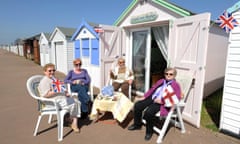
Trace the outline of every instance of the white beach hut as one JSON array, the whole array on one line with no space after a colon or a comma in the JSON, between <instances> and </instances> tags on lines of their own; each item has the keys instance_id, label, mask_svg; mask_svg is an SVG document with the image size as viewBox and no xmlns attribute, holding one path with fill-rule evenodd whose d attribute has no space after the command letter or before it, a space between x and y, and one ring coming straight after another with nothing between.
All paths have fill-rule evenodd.
<instances>
[{"instance_id":1,"label":"white beach hut","mask_svg":"<svg viewBox=\"0 0 240 144\"><path fill-rule=\"evenodd\" d=\"M223 92L222 105L221 113L220 126L220 130L224 131L229 132L240 137L240 27L236 27L230 32L227 58L226 62L227 60L225 75L224 88ZM239 9L232 14L235 19L240 23L240 11ZM239 5L240 7L240 3L239 1Z\"/></svg>"},{"instance_id":2,"label":"white beach hut","mask_svg":"<svg viewBox=\"0 0 240 144\"><path fill-rule=\"evenodd\" d=\"M168 65L175 67L180 71L193 72L195 81L194 87L191 91L187 100L187 104L184 110L183 115L184 119L197 127L200 127L200 122L201 108L203 96L206 96L223 86L224 75L226 59L228 39L228 35L214 23L210 28L210 13L199 14L195 14L189 11L164 0L134 0L118 18L113 26L101 25L104 32L99 35L100 39L101 61L101 86L106 84L107 79L111 65L114 60L116 55L125 55L127 66L131 67L135 74L135 80L136 84L134 90L137 94L141 95L148 90L151 85L158 79L163 77L163 70Z\"/></svg>"},{"instance_id":3,"label":"white beach hut","mask_svg":"<svg viewBox=\"0 0 240 144\"><path fill-rule=\"evenodd\" d=\"M9 46L10 52L12 52L17 55L22 56L23 56L23 52L24 54L23 49L23 45L22 44L18 44L16 45L11 45Z\"/></svg>"},{"instance_id":4,"label":"white beach hut","mask_svg":"<svg viewBox=\"0 0 240 144\"><path fill-rule=\"evenodd\" d=\"M51 44L49 40L51 35L50 33L44 33L42 32L39 39L40 55L40 59L41 63L40 61L41 66L43 66L48 63L50 62L50 57L49 52L50 54L50 48Z\"/></svg>"},{"instance_id":5,"label":"white beach hut","mask_svg":"<svg viewBox=\"0 0 240 144\"><path fill-rule=\"evenodd\" d=\"M50 40L51 44L50 62L54 63L56 67L57 70L65 74L67 74L69 70L73 68L73 63L72 65L73 57L73 53L74 45L72 41L70 40L73 34L76 30L75 28L57 27L56 27L54 31L52 33L49 40Z\"/></svg>"}]
</instances>

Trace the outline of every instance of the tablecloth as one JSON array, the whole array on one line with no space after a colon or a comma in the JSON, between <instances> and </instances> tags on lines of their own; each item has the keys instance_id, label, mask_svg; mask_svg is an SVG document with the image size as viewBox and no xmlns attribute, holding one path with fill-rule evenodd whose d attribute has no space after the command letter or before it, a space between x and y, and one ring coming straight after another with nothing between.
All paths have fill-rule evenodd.
<instances>
[{"instance_id":1,"label":"tablecloth","mask_svg":"<svg viewBox=\"0 0 240 144\"><path fill-rule=\"evenodd\" d=\"M120 122L123 122L126 117L132 108L133 106L133 104L123 93L119 92L115 92L113 98L103 97L102 98L99 94L97 97L94 101L93 103L92 110L90 115L90 119L93 120L95 120L98 116L98 110L101 111L107 111L112 112L114 119L115 119Z\"/></svg>"}]
</instances>

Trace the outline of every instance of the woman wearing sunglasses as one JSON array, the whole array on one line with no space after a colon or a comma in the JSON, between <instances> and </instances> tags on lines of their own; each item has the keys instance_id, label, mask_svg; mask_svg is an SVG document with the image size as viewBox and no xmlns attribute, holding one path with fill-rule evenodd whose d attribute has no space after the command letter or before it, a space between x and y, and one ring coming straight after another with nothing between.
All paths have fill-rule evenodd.
<instances>
[{"instance_id":1,"label":"woman wearing sunglasses","mask_svg":"<svg viewBox=\"0 0 240 144\"><path fill-rule=\"evenodd\" d=\"M73 92L77 92L78 94L78 98L81 103L81 108L82 114L81 118L85 118L88 116L88 112L91 111L88 109L88 105L90 101L90 96L89 98L88 92L90 81L90 77L86 69L81 68L82 63L81 59L78 58L73 61L74 69L69 71L65 79L64 80L65 83L70 83L71 85L71 91Z\"/></svg>"},{"instance_id":2,"label":"woman wearing sunglasses","mask_svg":"<svg viewBox=\"0 0 240 144\"><path fill-rule=\"evenodd\" d=\"M177 73L176 69L172 68L166 68L164 72L165 78L159 80L145 93L143 98L134 104L134 122L129 128L128 126L128 130L136 130L141 129L142 123L142 114L143 116L143 117L146 121L146 131L145 140L147 141L151 139L153 132L153 127L155 114L160 110L160 116L165 117L168 113L170 109L170 107L165 107L167 101L165 100L169 87L173 91L170 93L175 95L173 96L176 96L176 99L180 100L181 96L181 92L180 85L176 82L175 78ZM144 111L144 115L143 115L143 111Z\"/></svg>"},{"instance_id":3,"label":"woman wearing sunglasses","mask_svg":"<svg viewBox=\"0 0 240 144\"><path fill-rule=\"evenodd\" d=\"M38 87L39 93L41 97L50 98L56 99L57 102L61 108L62 109L66 109L69 111L70 115L70 120L67 121L72 121L71 127L75 132L79 132L78 123L78 118L76 117L80 116L80 112L77 104L72 97L69 96L66 91L59 91L55 89L57 87L54 87L54 81L57 79L54 77L55 73L55 65L50 63L48 64L46 64L43 68L45 76L42 78L40 82Z\"/></svg>"}]
</instances>

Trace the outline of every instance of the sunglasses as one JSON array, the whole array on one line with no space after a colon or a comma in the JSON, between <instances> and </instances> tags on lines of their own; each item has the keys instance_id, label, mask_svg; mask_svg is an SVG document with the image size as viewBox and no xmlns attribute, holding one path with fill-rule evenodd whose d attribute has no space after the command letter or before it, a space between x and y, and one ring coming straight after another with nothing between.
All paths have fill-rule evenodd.
<instances>
[{"instance_id":1,"label":"sunglasses","mask_svg":"<svg viewBox=\"0 0 240 144\"><path fill-rule=\"evenodd\" d=\"M166 76L173 76L173 73L165 73Z\"/></svg>"},{"instance_id":2,"label":"sunglasses","mask_svg":"<svg viewBox=\"0 0 240 144\"><path fill-rule=\"evenodd\" d=\"M48 70L49 74L51 72L55 72L57 70L54 69L52 70Z\"/></svg>"},{"instance_id":3,"label":"sunglasses","mask_svg":"<svg viewBox=\"0 0 240 144\"><path fill-rule=\"evenodd\" d=\"M81 63L79 63L74 65L76 66L74 67L81 66Z\"/></svg>"},{"instance_id":4,"label":"sunglasses","mask_svg":"<svg viewBox=\"0 0 240 144\"><path fill-rule=\"evenodd\" d=\"M119 64L124 64L126 62L120 61Z\"/></svg>"}]
</instances>

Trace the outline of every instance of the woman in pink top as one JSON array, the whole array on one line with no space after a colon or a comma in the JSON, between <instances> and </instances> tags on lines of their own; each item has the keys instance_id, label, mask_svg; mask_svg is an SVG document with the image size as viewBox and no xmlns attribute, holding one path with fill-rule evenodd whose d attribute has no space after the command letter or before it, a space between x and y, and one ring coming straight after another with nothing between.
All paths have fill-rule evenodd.
<instances>
[{"instance_id":1,"label":"woman in pink top","mask_svg":"<svg viewBox=\"0 0 240 144\"><path fill-rule=\"evenodd\" d=\"M167 88L171 87L173 91L174 94L175 92L176 99L180 100L181 96L181 92L180 85L176 82L175 78L177 73L176 69L172 68L168 68L164 70L165 74L165 78L159 80L145 93L143 98L137 102L135 104L133 110L134 108L134 123L129 128L128 126L128 130L136 130L141 129L142 123L142 115L146 121L146 131L145 140L150 140L152 136L153 132L153 126L155 114L160 110L160 114L161 116L165 116L169 113L170 107L165 107L165 105L164 92L166 95L166 92ZM144 111L144 115L143 115L143 111Z\"/></svg>"}]
</instances>

